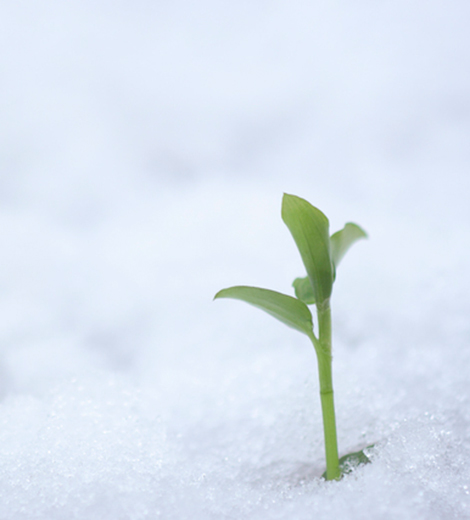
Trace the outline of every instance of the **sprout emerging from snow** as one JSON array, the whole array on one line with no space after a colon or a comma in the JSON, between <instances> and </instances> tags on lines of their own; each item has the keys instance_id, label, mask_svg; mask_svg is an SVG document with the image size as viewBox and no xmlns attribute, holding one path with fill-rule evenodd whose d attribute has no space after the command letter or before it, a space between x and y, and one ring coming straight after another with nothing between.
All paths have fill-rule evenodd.
<instances>
[{"instance_id":1,"label":"sprout emerging from snow","mask_svg":"<svg viewBox=\"0 0 470 520\"><path fill-rule=\"evenodd\" d=\"M358 458L358 452L339 459L338 454L332 375L332 332L330 300L337 267L351 245L358 240L368 236L357 224L348 223L339 231L329 236L329 220L322 212L305 200L296 196L284 194L282 205L282 218L292 235L299 251L307 273L307 277L294 279L295 298L275 291L254 287L236 286L221 290L216 294L215 298L232 298L242 300L263 310L287 325L307 335L314 347L317 355L320 386L320 396L322 409L326 462L326 480L340 479L343 473L347 472L349 457ZM319 333L314 333L312 315L308 305L316 305ZM363 461L367 461L366 455L360 452Z\"/></svg>"}]
</instances>

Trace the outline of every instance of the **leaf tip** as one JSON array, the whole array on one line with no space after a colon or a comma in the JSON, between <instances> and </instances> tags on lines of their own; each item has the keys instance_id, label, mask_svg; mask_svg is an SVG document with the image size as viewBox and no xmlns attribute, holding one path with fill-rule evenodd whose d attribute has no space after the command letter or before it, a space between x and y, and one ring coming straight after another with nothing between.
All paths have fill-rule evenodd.
<instances>
[{"instance_id":1,"label":"leaf tip","mask_svg":"<svg viewBox=\"0 0 470 520\"><path fill-rule=\"evenodd\" d=\"M219 290L215 295L214 294L213 301L222 297L223 297L223 295L224 289L221 289L223 290Z\"/></svg>"},{"instance_id":2,"label":"leaf tip","mask_svg":"<svg viewBox=\"0 0 470 520\"><path fill-rule=\"evenodd\" d=\"M367 232L360 226L358 224L351 222L349 222L345 225L349 225L354 227L358 233L357 238L358 239L364 238L365 239L369 238L369 236Z\"/></svg>"}]
</instances>

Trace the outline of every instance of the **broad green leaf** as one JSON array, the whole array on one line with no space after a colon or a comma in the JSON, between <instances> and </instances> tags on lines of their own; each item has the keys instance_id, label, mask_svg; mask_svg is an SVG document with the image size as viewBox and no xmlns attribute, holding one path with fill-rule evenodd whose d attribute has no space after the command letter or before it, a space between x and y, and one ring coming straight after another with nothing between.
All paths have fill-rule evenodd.
<instances>
[{"instance_id":1,"label":"broad green leaf","mask_svg":"<svg viewBox=\"0 0 470 520\"><path fill-rule=\"evenodd\" d=\"M308 276L303 278L296 278L292 284L295 290L296 297L302 301L307 304L315 304L315 298L310 280Z\"/></svg>"},{"instance_id":2,"label":"broad green leaf","mask_svg":"<svg viewBox=\"0 0 470 520\"><path fill-rule=\"evenodd\" d=\"M331 254L332 260L335 266L338 266L340 262L350 247L358 240L362 238L367 238L366 232L359 226L353 223L347 223L342 230L335 233L330 237L331 245Z\"/></svg>"},{"instance_id":3,"label":"broad green leaf","mask_svg":"<svg viewBox=\"0 0 470 520\"><path fill-rule=\"evenodd\" d=\"M300 253L311 283L316 303L321 304L331 296L334 275L334 270L331 259L330 252L329 221L323 213L305 200L296 196L284 194L282 205L282 218L292 234Z\"/></svg>"},{"instance_id":4,"label":"broad green leaf","mask_svg":"<svg viewBox=\"0 0 470 520\"><path fill-rule=\"evenodd\" d=\"M220 291L215 295L214 299L221 298L230 298L242 300L263 310L287 325L310 336L313 330L313 325L311 312L303 302L293 297L270 290L246 286L235 286Z\"/></svg>"}]
</instances>

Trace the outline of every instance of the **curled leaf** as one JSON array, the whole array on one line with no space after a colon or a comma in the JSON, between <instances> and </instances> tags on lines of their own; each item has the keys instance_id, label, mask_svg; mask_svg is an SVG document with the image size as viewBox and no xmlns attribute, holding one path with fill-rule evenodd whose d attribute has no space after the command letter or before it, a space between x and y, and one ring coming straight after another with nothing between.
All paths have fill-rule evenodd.
<instances>
[{"instance_id":1,"label":"curled leaf","mask_svg":"<svg viewBox=\"0 0 470 520\"><path fill-rule=\"evenodd\" d=\"M311 283L308 276L303 278L296 278L292 284L294 288L295 292L297 298L301 300L305 303L309 305L315 303L315 297Z\"/></svg>"},{"instance_id":2,"label":"curled leaf","mask_svg":"<svg viewBox=\"0 0 470 520\"><path fill-rule=\"evenodd\" d=\"M363 238L367 238L367 233L359 226L353 223L347 223L344 228L333 234L330 239L331 245L331 252L332 260L335 266L338 266L340 262L350 247L358 240Z\"/></svg>"}]
</instances>

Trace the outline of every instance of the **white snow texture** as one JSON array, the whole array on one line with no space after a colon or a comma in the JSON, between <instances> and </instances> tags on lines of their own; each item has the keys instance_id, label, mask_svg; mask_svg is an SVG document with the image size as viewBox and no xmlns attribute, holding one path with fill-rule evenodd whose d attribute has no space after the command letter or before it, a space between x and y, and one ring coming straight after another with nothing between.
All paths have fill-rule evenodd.
<instances>
[{"instance_id":1,"label":"white snow texture","mask_svg":"<svg viewBox=\"0 0 470 520\"><path fill-rule=\"evenodd\" d=\"M470 518L470 93L470 2L463 0L321 1L109 0L4 1L0 2L0 520L278 520L371 519L429 520ZM231 300L211 301L218 289L238 284L259 286L291 294L293 278L305 275L297 249L279 215L283 191L306 198L329 216L332 233L351 220L366 228L370 238L355 245L340 265L333 295L335 393L340 455L371 445L372 464L362 466L339 482L324 482L324 450L315 353L305 337L251 306Z\"/></svg>"}]
</instances>

